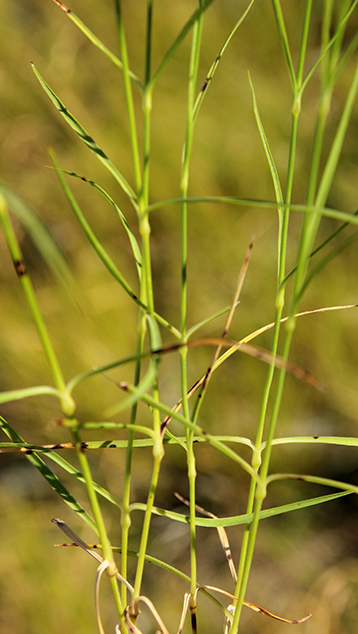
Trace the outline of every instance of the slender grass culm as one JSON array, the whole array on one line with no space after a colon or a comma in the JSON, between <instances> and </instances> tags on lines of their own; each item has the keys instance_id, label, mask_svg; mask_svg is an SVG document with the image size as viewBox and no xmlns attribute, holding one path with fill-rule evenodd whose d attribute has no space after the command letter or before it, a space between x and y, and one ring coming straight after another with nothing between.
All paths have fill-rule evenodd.
<instances>
[{"instance_id":1,"label":"slender grass culm","mask_svg":"<svg viewBox=\"0 0 358 634\"><path fill-rule=\"evenodd\" d=\"M50 143L46 188L28 186L34 176L31 156L16 181L18 194L3 180L0 184L0 218L3 231L3 363L0 425L2 430L0 492L4 516L0 539L3 543L4 631L101 632L123 634L201 632L283 633L294 624L305 634L353 634L357 628L358 609L353 588L358 578L354 557L357 510L356 354L357 208L356 147L358 71L358 0L270 2L201 0L88 3L73 0L73 6L50 0L39 8L53 28L43 26L47 41L41 55L34 46L29 74ZM20 469L25 467L28 488L33 465L47 485L19 496L15 487ZM34 540L23 532L30 525L50 536L36 559ZM3 148L15 147L24 119L15 114L13 140ZM28 571L22 586L32 586L32 596L19 588L18 570ZM69 540L53 551L50 544L59 540L58 527ZM18 160L12 153L4 163L4 177L12 181L5 164ZM55 286L43 269L43 259L58 282ZM25 198L50 215L33 213ZM84 590L91 573L94 596ZM97 561L97 572L80 548Z\"/></svg>"}]
</instances>

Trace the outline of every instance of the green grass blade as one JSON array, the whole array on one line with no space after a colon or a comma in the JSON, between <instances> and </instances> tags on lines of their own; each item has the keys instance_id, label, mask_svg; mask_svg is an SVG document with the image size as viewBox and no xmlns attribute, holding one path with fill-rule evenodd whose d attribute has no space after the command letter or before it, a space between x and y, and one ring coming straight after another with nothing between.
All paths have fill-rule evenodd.
<instances>
[{"instance_id":1,"label":"green grass blade","mask_svg":"<svg viewBox=\"0 0 358 634\"><path fill-rule=\"evenodd\" d=\"M153 74L148 85L152 88L176 50L192 27L198 19L214 0L203 0L200 5L200 6L192 15L186 23L182 29L177 37L169 48L156 70Z\"/></svg>"},{"instance_id":2,"label":"green grass blade","mask_svg":"<svg viewBox=\"0 0 358 634\"><path fill-rule=\"evenodd\" d=\"M358 486L349 483L338 481L333 479L310 475L305 474L293 473L279 473L271 475L266 478L266 485L279 481L284 480L297 480L311 483L316 484L327 487L337 488L347 492L358 494Z\"/></svg>"},{"instance_id":3,"label":"green grass blade","mask_svg":"<svg viewBox=\"0 0 358 634\"><path fill-rule=\"evenodd\" d=\"M276 446L282 445L293 444L326 444L340 446L349 446L358 447L358 438L354 437L321 436L304 436L300 437L275 438L272 444Z\"/></svg>"},{"instance_id":4,"label":"green grass blade","mask_svg":"<svg viewBox=\"0 0 358 634\"><path fill-rule=\"evenodd\" d=\"M81 373L75 376L68 382L66 386L66 390L71 393L75 387L88 378L89 378L98 374L102 374L112 369L119 367L128 363L136 362L139 358L140 359L148 358L151 354L150 352L146 352L141 355L135 355L118 360L116 360L113 362Z\"/></svg>"},{"instance_id":5,"label":"green grass blade","mask_svg":"<svg viewBox=\"0 0 358 634\"><path fill-rule=\"evenodd\" d=\"M146 84L149 82L151 73L152 47L152 41L153 19L153 0L147 0L147 9L146 32L145 59L144 78L144 83Z\"/></svg>"},{"instance_id":6,"label":"green grass blade","mask_svg":"<svg viewBox=\"0 0 358 634\"><path fill-rule=\"evenodd\" d=\"M40 445L22 442L16 443L12 442L0 443L0 453L5 453L16 452L29 449L42 453L50 453L55 450L66 450L71 449L76 450L75 443L64 443L45 445ZM115 448L122 449L128 447L128 440L124 440L110 439L111 440L91 441L85 441L85 449L94 450L98 449ZM186 438L176 436L166 429L166 435L163 439L163 444L179 445L186 451ZM255 449L252 443L248 438L233 436L216 436L216 439L222 441L243 444L251 449ZM133 441L135 447L153 447L153 438L141 438ZM195 436L193 439L196 443L207 441L204 437ZM107 423L111 429L118 428L119 424L112 423ZM130 424L121 426L128 429ZM82 426L86 426L85 422Z\"/></svg>"},{"instance_id":7,"label":"green grass blade","mask_svg":"<svg viewBox=\"0 0 358 634\"><path fill-rule=\"evenodd\" d=\"M178 569L171 565L157 558L147 554L145 554L144 559L148 562L154 565L174 574L185 581L190 582L190 577L189 577ZM129 556L134 557L138 559L139 555L139 552L130 550L128 550L127 553ZM117 547L113 547L113 551L116 552L121 553L122 549Z\"/></svg>"},{"instance_id":8,"label":"green grass blade","mask_svg":"<svg viewBox=\"0 0 358 634\"><path fill-rule=\"evenodd\" d=\"M115 208L128 234L131 244L137 267L139 279L141 279L142 265L142 256L137 241L120 209L106 191L94 182L73 172L69 172L65 170L61 170L57 163L54 153L50 151L54 166L65 194L73 210L88 238L94 248L105 265L111 273L123 287L133 300L143 309L147 311L147 307L141 303L102 246L91 229L85 218L64 178L59 175L64 173L84 180L100 191ZM180 332L167 320L154 311L154 316L157 322L163 326L177 338L181 337Z\"/></svg>"},{"instance_id":9,"label":"green grass blade","mask_svg":"<svg viewBox=\"0 0 358 634\"><path fill-rule=\"evenodd\" d=\"M50 386L36 386L32 387L0 392L0 404L14 401L21 400L25 398L42 395L53 395L62 400L63 396L63 393L56 389Z\"/></svg>"},{"instance_id":10,"label":"green grass blade","mask_svg":"<svg viewBox=\"0 0 358 634\"><path fill-rule=\"evenodd\" d=\"M137 357L135 354L134 356L128 357L124 359L118 360L104 366L86 371L75 376L67 383L67 389L70 394L81 382L82 382L93 376L98 375L125 364L137 361ZM149 356L149 353L144 356Z\"/></svg>"},{"instance_id":11,"label":"green grass blade","mask_svg":"<svg viewBox=\"0 0 358 634\"><path fill-rule=\"evenodd\" d=\"M115 6L119 47L123 63L123 82L129 128L129 135L132 154L134 174L135 184L135 188L138 195L142 190L142 179L138 137L135 110L132 91L131 80L131 74L129 68L128 50L127 48L125 30L122 15L121 3L120 0L115 0Z\"/></svg>"},{"instance_id":12,"label":"green grass blade","mask_svg":"<svg viewBox=\"0 0 358 634\"><path fill-rule=\"evenodd\" d=\"M8 453L31 450L41 453L49 454L53 451L62 449L66 450L71 449L75 450L76 446L72 443L62 443L50 445L40 445L28 443L0 442L0 453ZM85 441L85 449L92 450L112 448L125 449L128 445L128 441L124 440L110 439L112 440L96 441ZM163 444L179 444L185 448L185 438L180 438L170 434L170 437L163 438ZM135 447L153 447L153 439L147 438L133 440ZM195 442L203 442L204 438L195 438ZM111 423L112 428L116 428L119 426L114 423Z\"/></svg>"},{"instance_id":13,"label":"green grass blade","mask_svg":"<svg viewBox=\"0 0 358 634\"><path fill-rule=\"evenodd\" d=\"M54 451L50 450L45 452L48 457L69 474L74 476L78 481L85 484L85 480L83 474L61 456ZM121 509L122 505L120 499L115 496L105 489L105 488L93 481L93 487L97 493L105 499ZM100 445L99 441L97 444Z\"/></svg>"},{"instance_id":14,"label":"green grass blade","mask_svg":"<svg viewBox=\"0 0 358 634\"><path fill-rule=\"evenodd\" d=\"M54 153L50 150L50 154L58 177L62 188L67 199L86 236L100 258L108 270L132 299L138 304L141 304L138 298L131 288L101 244L90 227L81 210L71 190L68 185L58 164Z\"/></svg>"},{"instance_id":15,"label":"green grass blade","mask_svg":"<svg viewBox=\"0 0 358 634\"><path fill-rule=\"evenodd\" d=\"M351 224L358 225L358 218L355 214L351 214L324 206L320 206L288 203L279 203L267 200L224 196L210 196L206 197L188 197L184 199L179 197L165 200L150 204L148 207L149 212L172 205L176 205L185 202L192 204L204 203L223 204L231 204L246 207L251 207L260 209L277 210L279 206L297 212L308 214L315 212L322 216L335 219L340 222L346 222Z\"/></svg>"},{"instance_id":16,"label":"green grass blade","mask_svg":"<svg viewBox=\"0 0 358 634\"><path fill-rule=\"evenodd\" d=\"M291 444L307 444L318 445L322 444L351 447L358 447L358 437L324 436L299 436L297 437L290 437L276 438L272 441L273 446L277 446ZM114 439L103 441L86 441L86 448L91 449L103 449L113 445L113 448L126 448L127 444L127 440L120 440ZM230 436L214 436L218 441L229 442L242 444L254 450L253 442L249 439L244 437ZM162 439L164 444L172 444L185 443L186 440L184 436L178 438L171 434L171 437ZM138 439L134 441L136 447L148 447L153 445L152 439ZM23 447L37 450L45 452L49 451L44 447L40 445L32 445L23 443ZM205 437L194 436L195 442L207 442ZM262 443L261 449L265 448L265 443ZM0 442L0 447L4 444ZM20 445L13 445L17 447Z\"/></svg>"},{"instance_id":17,"label":"green grass blade","mask_svg":"<svg viewBox=\"0 0 358 634\"><path fill-rule=\"evenodd\" d=\"M280 1L278 0L272 0L273 7L275 15L285 59L287 65L292 87L295 95L297 86L296 81L296 77L291 54L286 30L283 16Z\"/></svg>"},{"instance_id":18,"label":"green grass blade","mask_svg":"<svg viewBox=\"0 0 358 634\"><path fill-rule=\"evenodd\" d=\"M358 3L358 0L354 0L352 5L340 23L339 27L336 32L324 48L316 61L306 75L301 87L301 93L303 92L315 71L339 37L353 11ZM344 54L342 55L332 78L333 83L335 83L342 70L356 49L358 44L358 33L352 40Z\"/></svg>"},{"instance_id":19,"label":"green grass blade","mask_svg":"<svg viewBox=\"0 0 358 634\"><path fill-rule=\"evenodd\" d=\"M103 43L78 17L78 16L74 14L72 10L68 9L63 3L58 0L53 0L64 12L70 19L83 33L96 47L100 50L119 68L123 71L123 64L121 60L105 45ZM129 71L129 75L130 77L138 87L141 91L143 88L142 84L139 79L133 72Z\"/></svg>"},{"instance_id":20,"label":"green grass blade","mask_svg":"<svg viewBox=\"0 0 358 634\"><path fill-rule=\"evenodd\" d=\"M174 326L166 319L164 318L156 312L154 311L153 315L159 324L166 328L175 338L180 339L181 339L181 334L179 330Z\"/></svg>"},{"instance_id":21,"label":"green grass blade","mask_svg":"<svg viewBox=\"0 0 358 634\"><path fill-rule=\"evenodd\" d=\"M186 339L188 339L196 332L201 328L206 325L210 323L214 320L221 316L230 311L231 307L231 305L229 305L201 321L196 324L189 329L188 330L186 334Z\"/></svg>"},{"instance_id":22,"label":"green grass blade","mask_svg":"<svg viewBox=\"0 0 358 634\"><path fill-rule=\"evenodd\" d=\"M76 178L87 183L101 193L108 202L112 205L118 216L127 234L129 239L136 264L138 273L139 281L141 277L142 259L141 252L137 241L124 215L118 206L110 195L99 185L94 181L78 174L72 171L60 170L64 173L68 175Z\"/></svg>"},{"instance_id":23,"label":"green grass blade","mask_svg":"<svg viewBox=\"0 0 358 634\"><path fill-rule=\"evenodd\" d=\"M249 81L252 94L254 113L260 136L264 149L269 166L273 182L277 203L279 204L279 212L282 212L282 208L280 206L284 201L280 182L279 176L268 141L262 122L258 108L256 97L251 77L249 72Z\"/></svg>"},{"instance_id":24,"label":"green grass blade","mask_svg":"<svg viewBox=\"0 0 358 634\"><path fill-rule=\"evenodd\" d=\"M81 140L97 157L111 173L120 185L131 201L136 209L136 196L129 184L103 151L72 114L71 114L63 103L55 93L45 81L32 63L33 70L40 84L52 102L63 117L68 125L74 130Z\"/></svg>"},{"instance_id":25,"label":"green grass blade","mask_svg":"<svg viewBox=\"0 0 358 634\"><path fill-rule=\"evenodd\" d=\"M323 503L329 502L354 492L350 490L344 490L339 492L307 499L263 510L260 513L260 520L267 519L290 512L307 508ZM253 513L248 514L214 519L196 517L195 526L216 528L221 527L236 526L251 523L253 519ZM154 507L152 512L157 515L176 521L189 524L189 516ZM147 505L140 503L135 503L131 505L131 511L138 510L145 511Z\"/></svg>"},{"instance_id":26,"label":"green grass blade","mask_svg":"<svg viewBox=\"0 0 358 634\"><path fill-rule=\"evenodd\" d=\"M124 429L129 430L143 434L147 436L152 439L152 443L156 442L157 437L152 428L146 427L142 425L138 425L134 423L118 423L111 421L89 421L87 422L80 423L78 427L81 429L95 430L104 429Z\"/></svg>"},{"instance_id":27,"label":"green grass blade","mask_svg":"<svg viewBox=\"0 0 358 634\"><path fill-rule=\"evenodd\" d=\"M38 453L24 453L28 461L35 466L51 487L71 509L77 513L97 534L96 526L92 519L84 509L66 488L55 474L37 454ZM9 438L15 442L24 442L23 438L10 426L4 418L0 416L0 427Z\"/></svg>"},{"instance_id":28,"label":"green grass blade","mask_svg":"<svg viewBox=\"0 0 358 634\"><path fill-rule=\"evenodd\" d=\"M237 30L244 20L248 14L255 0L251 0L247 8L239 19L234 26L232 30L226 39L208 72L204 83L202 87L194 105L193 112L193 123L197 117L200 108L202 104L204 98L207 93L207 89L209 85L212 80L216 70L226 49Z\"/></svg>"}]
</instances>

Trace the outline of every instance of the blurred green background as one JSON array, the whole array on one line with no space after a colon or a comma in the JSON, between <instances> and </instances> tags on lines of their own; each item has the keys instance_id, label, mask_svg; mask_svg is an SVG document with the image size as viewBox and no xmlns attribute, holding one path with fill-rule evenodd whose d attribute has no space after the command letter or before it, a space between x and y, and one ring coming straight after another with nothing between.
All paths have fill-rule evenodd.
<instances>
[{"instance_id":1,"label":"blurred green background","mask_svg":"<svg viewBox=\"0 0 358 634\"><path fill-rule=\"evenodd\" d=\"M136 308L105 270L73 217L50 165L47 146L53 147L62 167L95 180L111 193L136 231L136 216L116 183L67 126L42 91L30 67L30 59L59 96L128 179L133 182L122 81L115 67L84 37L51 0L0 0L1 82L0 178L31 206L56 238L69 262L77 284L75 296L58 284L19 221L13 220L45 319L66 377L135 353ZM271 6L271 2L257 2L231 43L210 86L197 123L190 181L190 195L225 195L273 199L274 191L254 118L247 69L253 80L263 123L284 184L290 129L291 90ZM89 542L93 534L60 501L22 455L0 455L0 629L2 634L76 631L81 634L97 631L93 604L94 562L82 552L54 549L52 545L63 540L49 520L59 515ZM289 619L313 613L312 619L299 627L303 634L354 634L358 627L357 501L350 495L337 502L262 521L247 598ZM275 211L219 205L195 205L189 211L189 326L230 303L248 243L255 233L254 252L230 335L235 340L274 319L277 224ZM327 383L322 393L288 375L277 435L357 435L357 388L358 338L356 310L310 316L299 320L290 359ZM187 37L162 75L154 95L150 201L179 196L180 160L185 130L186 86L190 41ZM46 384L50 381L47 365L2 236L0 240L1 310L1 354L0 381L2 390ZM199 421L208 430L254 438L267 368L261 361L236 354L214 375ZM180 210L169 206L151 215L153 270L157 311L178 326L180 277ZM248 481L241 471L207 446L198 446L198 503L220 516L244 513ZM275 448L272 469L315 474L357 483L357 448ZM112 209L85 183L73 180L70 184L90 224L134 289L137 276L126 237ZM357 302L357 248L354 242L322 271L303 298L302 310ZM61 415L56 401L44 396L3 405L0 412L29 443L67 442L69 435L54 422ZM357 209L358 117L355 109L328 205L352 213ZM201 82L246 2L216 1L206 14L199 76ZM178 627L185 584L148 565L143 589L152 598L171 633ZM304 94L293 201L304 202L319 86L315 76ZM196 5L193 1L154 2L154 69ZM189 573L187 527L154 517L150 552ZM198 529L199 582L234 589L215 530ZM104 409L121 398L117 387L100 376L84 384L75 392L80 420L101 420ZM156 505L183 511L172 493L187 494L185 454L176 448L167 448ZM72 0L68 6L116 53L117 47L113 2ZM131 69L142 77L145 3L123 1ZM124 451L90 453L94 478L121 497ZM291 482L272 486L265 504L269 507L328 491ZM357 60L352 59L341 77L332 103L324 155L328 152ZM175 354L164 359L160 376L163 399L172 406L179 397L179 362ZM145 501L150 474L151 450L135 451L132 500ZM246 610L241 628L247 634L288 632L290 627ZM296 62L304 3L292 0L282 6ZM222 631L222 615L203 597L198 614L200 631ZM318 57L323 2L314 2L307 63L312 64ZM212 350L190 353L190 379L194 382L207 368ZM288 267L294 265L302 216L292 214ZM108 631L114 631L115 616L110 595L103 589L103 616ZM119 530L119 514L105 504L104 511L113 545ZM66 475L54 470L87 509L84 491ZM229 530L235 562L238 558L242 529ZM133 514L132 549L138 545L142 515ZM345 47L357 32L358 19L355 11L347 29ZM132 367L110 373L114 381L132 380ZM323 220L319 236L320 242L336 228L335 221ZM210 324L201 334L220 336L223 319ZM146 632L155 631L155 625L144 615L139 626ZM270 348L270 332L257 340L258 345ZM63 456L75 463L72 452L64 452ZM344 236L353 236L355 230L349 227ZM164 343L172 341L164 332Z\"/></svg>"}]
</instances>

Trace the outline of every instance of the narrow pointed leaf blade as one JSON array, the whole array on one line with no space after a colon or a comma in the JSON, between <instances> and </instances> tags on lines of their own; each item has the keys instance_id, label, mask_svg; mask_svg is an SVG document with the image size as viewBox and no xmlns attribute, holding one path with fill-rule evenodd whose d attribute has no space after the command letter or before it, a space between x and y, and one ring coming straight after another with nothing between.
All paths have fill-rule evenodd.
<instances>
[{"instance_id":1,"label":"narrow pointed leaf blade","mask_svg":"<svg viewBox=\"0 0 358 634\"><path fill-rule=\"evenodd\" d=\"M97 529L95 524L91 518L85 510L65 487L56 475L46 464L38 454L34 452L30 452L25 454L26 457L31 464L36 467L36 468L49 484L52 488L71 509L81 516L84 521L97 533ZM15 442L24 442L23 438L10 426L4 418L0 416L0 427L9 438Z\"/></svg>"},{"instance_id":2,"label":"narrow pointed leaf blade","mask_svg":"<svg viewBox=\"0 0 358 634\"><path fill-rule=\"evenodd\" d=\"M142 258L140 249L137 240L134 235L133 231L132 231L126 218L116 203L110 195L98 184L94 181L78 174L77 173L65 170L60 170L64 173L68 175L79 179L87 183L102 194L103 197L112 205L116 212L128 236L136 263L138 274L139 280L141 276Z\"/></svg>"},{"instance_id":3,"label":"narrow pointed leaf blade","mask_svg":"<svg viewBox=\"0 0 358 634\"><path fill-rule=\"evenodd\" d=\"M66 7L63 3L58 0L54 0L56 4L60 7L69 18L95 46L100 50L119 68L123 71L123 64L121 60L98 38L80 19L74 12ZM138 87L142 90L142 85L139 79L133 72L129 71L129 74L132 80L136 83Z\"/></svg>"},{"instance_id":4,"label":"narrow pointed leaf blade","mask_svg":"<svg viewBox=\"0 0 358 634\"><path fill-rule=\"evenodd\" d=\"M59 180L64 193L87 238L106 267L132 299L139 303L138 299L121 273L100 242L95 235L87 221L63 175L63 173L58 164L55 156L53 152L50 152L51 157Z\"/></svg>"},{"instance_id":5,"label":"narrow pointed leaf blade","mask_svg":"<svg viewBox=\"0 0 358 634\"><path fill-rule=\"evenodd\" d=\"M90 149L112 174L135 206L136 206L136 196L133 190L127 181L110 160L104 152L74 116L69 111L60 99L45 81L33 64L32 65L33 70L40 84L52 102L68 124L76 133L84 144Z\"/></svg>"}]
</instances>

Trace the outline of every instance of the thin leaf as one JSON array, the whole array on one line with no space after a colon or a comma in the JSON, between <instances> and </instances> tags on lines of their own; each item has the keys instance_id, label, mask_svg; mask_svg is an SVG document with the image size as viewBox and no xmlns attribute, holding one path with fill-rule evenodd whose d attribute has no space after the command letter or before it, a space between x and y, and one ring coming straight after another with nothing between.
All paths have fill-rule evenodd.
<instances>
[{"instance_id":1,"label":"thin leaf","mask_svg":"<svg viewBox=\"0 0 358 634\"><path fill-rule=\"evenodd\" d=\"M37 70L33 63L31 63L34 72L40 84L52 102L68 124L76 133L84 144L90 149L112 174L136 208L136 195L126 180L102 150L73 115L68 110L64 104L45 81Z\"/></svg>"},{"instance_id":2,"label":"thin leaf","mask_svg":"<svg viewBox=\"0 0 358 634\"><path fill-rule=\"evenodd\" d=\"M327 54L340 35L350 16L358 4L358 0L354 0L350 8L341 22L336 32L324 48L319 57L307 74L301 86L301 92L302 94L315 71ZM333 81L335 83L344 67L356 48L357 44L357 34L351 42L346 52L342 56L340 61L335 70Z\"/></svg>"},{"instance_id":3,"label":"thin leaf","mask_svg":"<svg viewBox=\"0 0 358 634\"><path fill-rule=\"evenodd\" d=\"M358 225L358 217L354 214L348 213L327 207L321 206L299 204L287 203L279 203L271 201L257 199L222 196L211 196L209 197L197 197L177 198L169 199L150 204L147 209L148 212L174 205L185 203L192 204L202 203L225 204L230 204L247 207L262 209L276 210L280 207L294 211L307 214L314 212L324 217L332 218L340 222L346 222L351 224Z\"/></svg>"},{"instance_id":4,"label":"thin leaf","mask_svg":"<svg viewBox=\"0 0 358 634\"><path fill-rule=\"evenodd\" d=\"M71 190L68 185L58 164L54 153L50 150L50 154L58 177L62 188L66 197L88 240L108 270L132 299L138 304L142 305L140 301L131 288L100 242L95 235L83 214Z\"/></svg>"},{"instance_id":5,"label":"thin leaf","mask_svg":"<svg viewBox=\"0 0 358 634\"><path fill-rule=\"evenodd\" d=\"M213 321L217 318L230 311L231 307L231 305L229 305L206 318L200 322L199 322L190 328L188 330L186 334L186 339L187 339L192 336L195 332L204 326ZM238 301L236 305L240 304L239 303Z\"/></svg>"},{"instance_id":6,"label":"thin leaf","mask_svg":"<svg viewBox=\"0 0 358 634\"><path fill-rule=\"evenodd\" d=\"M277 202L280 206L284 201L279 176L268 141L262 122L258 108L257 101L255 93L253 84L251 78L250 73L248 73L249 81L252 94L253 104L255 117L260 135L261 139L269 166L274 186Z\"/></svg>"},{"instance_id":7,"label":"thin leaf","mask_svg":"<svg viewBox=\"0 0 358 634\"><path fill-rule=\"evenodd\" d=\"M25 454L28 461L35 466L51 487L71 509L77 513L97 534L97 529L95 524L92 519L84 509L66 488L55 474L37 454L37 453L30 452ZM9 438L13 441L23 443L24 439L10 426L4 418L0 416L0 427Z\"/></svg>"},{"instance_id":8,"label":"thin leaf","mask_svg":"<svg viewBox=\"0 0 358 634\"><path fill-rule=\"evenodd\" d=\"M295 436L289 437L275 438L272 442L272 446L277 446L291 444L310 444L315 445L325 444L339 446L354 447L358 447L358 437L322 436ZM46 444L34 444L23 442L14 442L0 443L0 453L13 452L25 452L32 450L45 453L50 455L56 450L61 450L76 449L75 444L70 442L66 443ZM127 447L128 440L109 439L111 440L91 441L86 441L84 444L85 449L92 450L114 448L121 449ZM256 450L250 439L243 437L218 435L215 439L225 442L229 442L243 444L253 450ZM177 437L170 433L169 437L164 437L163 444L178 444L185 445L186 441L186 437ZM134 447L153 447L153 440L144 438L134 440ZM206 438L196 436L192 439L195 443L206 442ZM264 449L266 445L264 441L260 448L260 452ZM81 474L76 469L76 474Z\"/></svg>"},{"instance_id":9,"label":"thin leaf","mask_svg":"<svg viewBox=\"0 0 358 634\"><path fill-rule=\"evenodd\" d=\"M11 442L0 443L0 453L23 452L30 450L45 453L51 455L54 451L61 450L76 449L76 445L71 442L48 444L15 443ZM118 449L127 448L128 444L128 440L109 439L111 440L91 441L83 442L83 448L87 450L108 449ZM232 436L216 436L217 440L241 444L245 445L254 451L255 447L250 439L244 437ZM163 444L179 444L186 451L186 437L178 437L171 433L166 429L166 435L163 440ZM141 438L133 441L135 447L153 447L153 438ZM112 430L116 428L121 424L110 422L106 423L91 423L94 425L103 425L108 424ZM206 442L205 437L193 436L193 443ZM80 426L86 428L90 423L84 423ZM123 426L128 429L129 424ZM77 475L81 472L75 470ZM148 428L144 428L147 434ZM141 428L136 426L137 430ZM58 454L53 454L58 457Z\"/></svg>"},{"instance_id":10,"label":"thin leaf","mask_svg":"<svg viewBox=\"0 0 358 634\"><path fill-rule=\"evenodd\" d=\"M355 52L357 48L358 44L358 33L356 33L352 40L349 44L346 50L342 55L336 68L335 75L335 81L339 76L344 68ZM357 6L358 0L353 3Z\"/></svg>"},{"instance_id":11,"label":"thin leaf","mask_svg":"<svg viewBox=\"0 0 358 634\"><path fill-rule=\"evenodd\" d=\"M61 450L76 449L76 445L70 442L38 445L39 444L4 442L0 442L0 453L9 453L18 452L25 453L31 451L36 451L51 455L56 450ZM128 440L115 440L95 441L88 441L83 443L83 447L87 450L92 450L112 448L118 449L122 448L126 448L128 444ZM153 447L153 440L144 438L135 440L133 445L136 447ZM165 438L163 442L167 444L179 444L181 440L174 437L172 438ZM116 427L116 423L111 423L113 429ZM74 475L80 474L81 475L79 471L75 470ZM82 426L87 424L85 422Z\"/></svg>"},{"instance_id":12,"label":"thin leaf","mask_svg":"<svg viewBox=\"0 0 358 634\"><path fill-rule=\"evenodd\" d=\"M159 361L159 356L156 351L161 349L162 343L159 329L156 321L153 315L147 314L146 317L148 324L149 331L150 335L150 343L153 356L154 360Z\"/></svg>"},{"instance_id":13,"label":"thin leaf","mask_svg":"<svg viewBox=\"0 0 358 634\"><path fill-rule=\"evenodd\" d=\"M67 383L66 390L70 394L76 386L88 378L98 374L102 374L110 370L131 362L135 362L139 358L137 354L124 359L116 360L113 362L87 371L79 374L74 377ZM273 322L262 327L251 333L238 342L222 354L214 365L215 370L229 357L233 354L244 344L246 344L253 339L274 327L274 322ZM353 308L357 307L357 304L350 304L352 305L328 307L297 313L295 317L299 317L326 312ZM189 394L194 393L204 379L204 374L190 389ZM182 344L175 344L175 345L155 352L159 353L169 352L178 348ZM140 355L140 358L147 358L153 353L147 352ZM181 405L181 401L179 401L173 411L178 411ZM288 317L281 319L281 323L287 322Z\"/></svg>"},{"instance_id":14,"label":"thin leaf","mask_svg":"<svg viewBox=\"0 0 358 634\"><path fill-rule=\"evenodd\" d=\"M85 479L82 473L71 464L53 450L49 450L45 452L48 457L54 462L68 473L76 478L80 482L85 484ZM109 492L105 488L93 481L93 487L96 492L104 498L116 506L120 509L122 509L122 505L121 500L114 495ZM87 447L87 443L83 444Z\"/></svg>"},{"instance_id":15,"label":"thin leaf","mask_svg":"<svg viewBox=\"0 0 358 634\"><path fill-rule=\"evenodd\" d=\"M53 0L64 12L71 20L84 34L96 47L100 50L119 68L123 71L123 64L121 60L101 42L97 36L73 13L73 11L68 8L59 0ZM139 79L133 72L129 71L130 78L136 83L140 90L144 90L141 82Z\"/></svg>"},{"instance_id":16,"label":"thin leaf","mask_svg":"<svg viewBox=\"0 0 358 634\"><path fill-rule=\"evenodd\" d=\"M358 438L354 437L321 436L304 436L300 437L275 438L271 444L276 446L290 444L326 444L340 446L351 446L358 447ZM265 444L264 442L261 448L264 448Z\"/></svg>"},{"instance_id":17,"label":"thin leaf","mask_svg":"<svg viewBox=\"0 0 358 634\"><path fill-rule=\"evenodd\" d=\"M239 19L234 26L232 30L226 39L208 72L204 83L202 87L194 105L193 112L193 122L196 119L204 98L207 92L207 88L212 80L216 70L227 47L238 28L242 23L248 14L255 0L251 0L247 8Z\"/></svg>"},{"instance_id":18,"label":"thin leaf","mask_svg":"<svg viewBox=\"0 0 358 634\"><path fill-rule=\"evenodd\" d=\"M116 360L113 362L81 373L75 376L67 383L66 388L69 393L72 393L73 389L82 382L87 379L96 375L105 373L110 370L135 361L140 358L148 358L151 354L151 352L148 352L141 355L135 355L118 360Z\"/></svg>"},{"instance_id":19,"label":"thin leaf","mask_svg":"<svg viewBox=\"0 0 358 634\"><path fill-rule=\"evenodd\" d=\"M153 74L147 87L147 88L153 89L155 83L164 69L166 65L173 55L175 51L183 40L191 28L202 14L209 6L214 0L202 0L199 7L192 15L186 23L182 29L177 37L169 48L156 70Z\"/></svg>"},{"instance_id":20,"label":"thin leaf","mask_svg":"<svg viewBox=\"0 0 358 634\"><path fill-rule=\"evenodd\" d=\"M152 439L152 443L156 441L157 437L156 433L151 429L142 425L133 424L129 423L118 423L111 421L97 421L95 422L88 422L80 423L78 427L81 429L95 430L104 429L125 429L140 433L150 437ZM87 442L83 444L87 447Z\"/></svg>"},{"instance_id":21,"label":"thin leaf","mask_svg":"<svg viewBox=\"0 0 358 634\"><path fill-rule=\"evenodd\" d=\"M273 482L280 480L285 480L290 479L318 484L324 486L341 489L345 492L353 493L358 494L358 486L343 482L332 479L316 476L304 474L286 473L273 474L267 477L266 482L267 485Z\"/></svg>"},{"instance_id":22,"label":"thin leaf","mask_svg":"<svg viewBox=\"0 0 358 634\"><path fill-rule=\"evenodd\" d=\"M128 233L131 243L134 255L136 261L139 279L141 278L141 253L134 235L131 231L124 216L116 204L106 192L99 185L80 176L73 172L68 172L59 168L54 154L51 150L50 153L57 173L65 194L73 210L88 238L90 242L105 265L111 273L123 287L132 299L143 309L147 311L147 308L136 296L120 272L98 240L87 222L80 208L64 178L60 178L60 173L65 173L85 180L102 192L115 208ZM179 339L181 336L180 332L167 320L155 312L154 316L158 323L167 329L172 334Z\"/></svg>"},{"instance_id":23,"label":"thin leaf","mask_svg":"<svg viewBox=\"0 0 358 634\"><path fill-rule=\"evenodd\" d=\"M13 390L5 391L0 393L0 403L13 402L11 401L21 400L25 398L41 395L50 394L55 396L61 400L63 399L63 393L56 389L50 386L36 386L32 387Z\"/></svg>"},{"instance_id":24,"label":"thin leaf","mask_svg":"<svg viewBox=\"0 0 358 634\"><path fill-rule=\"evenodd\" d=\"M281 6L279 0L272 0L272 3L275 14L281 42L283 49L286 62L287 65L293 91L296 92L297 85L296 84L296 77L289 45L286 29L282 12Z\"/></svg>"},{"instance_id":25,"label":"thin leaf","mask_svg":"<svg viewBox=\"0 0 358 634\"><path fill-rule=\"evenodd\" d=\"M141 279L142 255L137 241L124 215L118 206L110 195L99 185L94 181L85 177L69 171L65 170L60 170L64 173L68 175L79 179L89 184L102 194L106 199L113 207L122 223L124 228L127 233L132 249L133 254L136 262L139 280Z\"/></svg>"},{"instance_id":26,"label":"thin leaf","mask_svg":"<svg viewBox=\"0 0 358 634\"><path fill-rule=\"evenodd\" d=\"M266 519L294 511L300 510L328 502L353 493L353 490L345 490L337 493L306 499L291 503L263 510L260 513L260 520ZM195 523L196 526L217 528L221 527L236 526L251 523L253 519L253 513L241 515L214 519L196 518ZM184 523L189 523L189 516L184 515L154 507L153 512L154 514ZM135 503L130 506L131 511L138 510L145 511L146 505L139 503ZM297 480L300 476L295 476ZM328 486L334 486L329 483Z\"/></svg>"}]
</instances>

